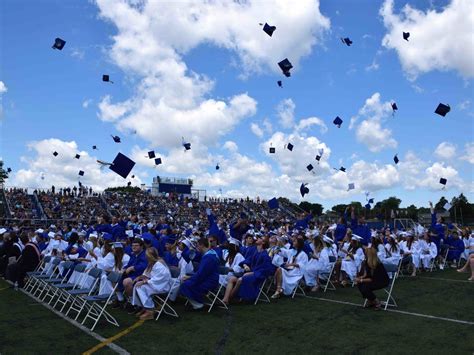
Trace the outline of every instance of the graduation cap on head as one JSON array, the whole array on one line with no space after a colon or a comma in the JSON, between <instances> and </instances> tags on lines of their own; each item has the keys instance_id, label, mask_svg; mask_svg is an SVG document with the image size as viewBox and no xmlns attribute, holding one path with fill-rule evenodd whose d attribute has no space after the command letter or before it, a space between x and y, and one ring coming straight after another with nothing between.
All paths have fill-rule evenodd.
<instances>
[{"instance_id":1,"label":"graduation cap on head","mask_svg":"<svg viewBox=\"0 0 474 355\"><path fill-rule=\"evenodd\" d=\"M282 81L280 80L278 80L277 83L279 87L282 87Z\"/></svg>"},{"instance_id":2,"label":"graduation cap on head","mask_svg":"<svg viewBox=\"0 0 474 355\"><path fill-rule=\"evenodd\" d=\"M271 37L273 33L276 29L276 26L271 26L266 23L265 23L263 27L263 31L269 35Z\"/></svg>"},{"instance_id":3,"label":"graduation cap on head","mask_svg":"<svg viewBox=\"0 0 474 355\"><path fill-rule=\"evenodd\" d=\"M80 159L80 155L78 154L76 154L75 157L75 159Z\"/></svg>"},{"instance_id":4,"label":"graduation cap on head","mask_svg":"<svg viewBox=\"0 0 474 355\"><path fill-rule=\"evenodd\" d=\"M408 41L409 36L410 38L410 33L408 32L403 32L403 39L407 41Z\"/></svg>"},{"instance_id":5,"label":"graduation cap on head","mask_svg":"<svg viewBox=\"0 0 474 355\"><path fill-rule=\"evenodd\" d=\"M445 178L440 178L439 183L445 186L443 188L445 187L447 183L447 179Z\"/></svg>"},{"instance_id":6,"label":"graduation cap on head","mask_svg":"<svg viewBox=\"0 0 474 355\"><path fill-rule=\"evenodd\" d=\"M279 62L278 65L286 77L290 77L291 76L290 69L294 68L293 67L290 61L286 58L285 59Z\"/></svg>"},{"instance_id":7,"label":"graduation cap on head","mask_svg":"<svg viewBox=\"0 0 474 355\"><path fill-rule=\"evenodd\" d=\"M338 116L334 119L333 124L335 125L339 128L340 128L343 122L343 120Z\"/></svg>"},{"instance_id":8,"label":"graduation cap on head","mask_svg":"<svg viewBox=\"0 0 474 355\"><path fill-rule=\"evenodd\" d=\"M302 183L300 187L300 193L303 198L304 198L305 194L308 194L309 193L309 189L306 185L308 184Z\"/></svg>"},{"instance_id":9,"label":"graduation cap on head","mask_svg":"<svg viewBox=\"0 0 474 355\"><path fill-rule=\"evenodd\" d=\"M348 186L348 190L346 191L349 191L355 189L355 184L353 183L349 183Z\"/></svg>"},{"instance_id":10,"label":"graduation cap on head","mask_svg":"<svg viewBox=\"0 0 474 355\"><path fill-rule=\"evenodd\" d=\"M67 42L60 38L56 38L54 43L52 47L54 49L62 50Z\"/></svg>"},{"instance_id":11,"label":"graduation cap on head","mask_svg":"<svg viewBox=\"0 0 474 355\"><path fill-rule=\"evenodd\" d=\"M117 136L111 135L111 136L113 139L115 143L121 143L121 140L119 136Z\"/></svg>"},{"instance_id":12,"label":"graduation cap on head","mask_svg":"<svg viewBox=\"0 0 474 355\"><path fill-rule=\"evenodd\" d=\"M162 164L162 159L160 158L156 158L154 161L155 165L159 165Z\"/></svg>"},{"instance_id":13,"label":"graduation cap on head","mask_svg":"<svg viewBox=\"0 0 474 355\"><path fill-rule=\"evenodd\" d=\"M310 165L306 165L308 166L306 167L308 171L312 171L314 167L313 166L312 164L308 164Z\"/></svg>"},{"instance_id":14,"label":"graduation cap on head","mask_svg":"<svg viewBox=\"0 0 474 355\"><path fill-rule=\"evenodd\" d=\"M445 117L448 112L450 112L450 107L451 106L440 103L437 108L436 107L435 113L444 117Z\"/></svg>"},{"instance_id":15,"label":"graduation cap on head","mask_svg":"<svg viewBox=\"0 0 474 355\"><path fill-rule=\"evenodd\" d=\"M346 44L347 46L351 46L353 42L347 37L345 38L341 38L342 43Z\"/></svg>"},{"instance_id":16,"label":"graduation cap on head","mask_svg":"<svg viewBox=\"0 0 474 355\"><path fill-rule=\"evenodd\" d=\"M80 170L78 174L80 176L84 176L84 171Z\"/></svg>"},{"instance_id":17,"label":"graduation cap on head","mask_svg":"<svg viewBox=\"0 0 474 355\"><path fill-rule=\"evenodd\" d=\"M135 162L123 154L122 153L118 153L111 165L108 168L125 179L133 168L135 164Z\"/></svg>"},{"instance_id":18,"label":"graduation cap on head","mask_svg":"<svg viewBox=\"0 0 474 355\"><path fill-rule=\"evenodd\" d=\"M396 165L397 164L399 163L399 159L397 155L396 154L393 158L393 159Z\"/></svg>"},{"instance_id":19,"label":"graduation cap on head","mask_svg":"<svg viewBox=\"0 0 474 355\"><path fill-rule=\"evenodd\" d=\"M113 83L113 81L111 81L109 75L104 74L103 76L102 74L102 81L104 82L108 82Z\"/></svg>"},{"instance_id":20,"label":"graduation cap on head","mask_svg":"<svg viewBox=\"0 0 474 355\"><path fill-rule=\"evenodd\" d=\"M155 156L156 156L154 151L149 151L148 154L148 158L151 159L155 158Z\"/></svg>"},{"instance_id":21,"label":"graduation cap on head","mask_svg":"<svg viewBox=\"0 0 474 355\"><path fill-rule=\"evenodd\" d=\"M268 201L268 207L271 209L277 209L279 207L279 203L277 199L277 198L273 197L275 198L272 198L272 199Z\"/></svg>"},{"instance_id":22,"label":"graduation cap on head","mask_svg":"<svg viewBox=\"0 0 474 355\"><path fill-rule=\"evenodd\" d=\"M53 157L54 155L55 157L59 155L60 154L56 151L54 151L53 153Z\"/></svg>"},{"instance_id":23,"label":"graduation cap on head","mask_svg":"<svg viewBox=\"0 0 474 355\"><path fill-rule=\"evenodd\" d=\"M294 145L290 143L289 142L286 146L286 148L290 151L292 151L294 147Z\"/></svg>"},{"instance_id":24,"label":"graduation cap on head","mask_svg":"<svg viewBox=\"0 0 474 355\"><path fill-rule=\"evenodd\" d=\"M182 145L185 149L185 151L190 150L191 148L191 143L187 142L186 143L183 136L182 138Z\"/></svg>"}]
</instances>

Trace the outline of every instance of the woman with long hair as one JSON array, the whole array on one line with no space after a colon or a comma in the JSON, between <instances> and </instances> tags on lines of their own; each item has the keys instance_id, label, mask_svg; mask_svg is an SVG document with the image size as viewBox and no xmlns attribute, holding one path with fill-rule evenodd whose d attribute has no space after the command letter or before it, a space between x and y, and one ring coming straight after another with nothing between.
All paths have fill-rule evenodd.
<instances>
[{"instance_id":1,"label":"woman with long hair","mask_svg":"<svg viewBox=\"0 0 474 355\"><path fill-rule=\"evenodd\" d=\"M332 246L332 242L330 242L330 238L326 236L322 237L321 236L313 239L313 243L311 245L312 253L310 254L310 258L306 266L304 277L305 277L305 285L312 287L311 292L317 292L319 289L319 274L322 272L328 271L330 267L329 256L333 254ZM326 241L322 238L328 238Z\"/></svg>"},{"instance_id":2,"label":"woman with long hair","mask_svg":"<svg viewBox=\"0 0 474 355\"><path fill-rule=\"evenodd\" d=\"M359 270L364 259L364 254L363 249L360 242L361 238L353 234L349 248L347 249L347 253L345 257L341 263L341 275L343 287L347 284L347 277L350 281L354 280Z\"/></svg>"},{"instance_id":3,"label":"woman with long hair","mask_svg":"<svg viewBox=\"0 0 474 355\"><path fill-rule=\"evenodd\" d=\"M107 280L107 275L110 271L121 272L130 259L130 256L124 253L123 246L121 243L105 243L111 245L110 250L104 258L98 263L98 267L102 269L103 271L100 282L100 294L108 294L114 288L110 281Z\"/></svg>"},{"instance_id":4,"label":"woman with long hair","mask_svg":"<svg viewBox=\"0 0 474 355\"><path fill-rule=\"evenodd\" d=\"M422 266L425 270L430 268L430 265L433 259L436 258L438 251L435 243L431 241L431 237L427 231L425 231L424 234L423 238L424 239L419 242L419 249L421 264Z\"/></svg>"},{"instance_id":5,"label":"woman with long hair","mask_svg":"<svg viewBox=\"0 0 474 355\"><path fill-rule=\"evenodd\" d=\"M149 320L154 318L154 307L155 307L152 296L155 294L160 294L169 292L170 288L171 274L169 269L164 260L159 255L157 249L153 247L146 248L147 267L141 276L137 277L134 281L132 304L142 308L137 314L141 320Z\"/></svg>"},{"instance_id":6,"label":"woman with long hair","mask_svg":"<svg viewBox=\"0 0 474 355\"><path fill-rule=\"evenodd\" d=\"M412 277L416 276L417 267L419 269L420 261L419 244L417 240L414 240L414 236L411 234L405 234L405 240L400 243L401 252L403 256L402 261L402 266L407 265L412 266Z\"/></svg>"},{"instance_id":7,"label":"woman with long hair","mask_svg":"<svg viewBox=\"0 0 474 355\"><path fill-rule=\"evenodd\" d=\"M355 281L363 297L368 300L367 307L375 307L375 309L380 309L380 303L373 292L374 290L378 290L386 287L389 283L389 277L382 263L377 255L377 249L371 247L365 249L365 255L366 259L364 263L363 263L361 276L356 278Z\"/></svg>"},{"instance_id":8,"label":"woman with long hair","mask_svg":"<svg viewBox=\"0 0 474 355\"><path fill-rule=\"evenodd\" d=\"M226 266L229 270L228 274L224 275L219 275L219 283L225 287L226 287L229 280L233 277L239 277L243 274L244 270L239 264L245 260L243 256L239 251L239 241L235 239L231 238L229 241L228 248L226 254L224 251L225 268Z\"/></svg>"},{"instance_id":9,"label":"woman with long hair","mask_svg":"<svg viewBox=\"0 0 474 355\"><path fill-rule=\"evenodd\" d=\"M395 236L388 233L386 236L387 243L385 245L386 256L384 260L385 260L385 263L390 264L398 265L400 261L401 257L400 252L400 247L397 241Z\"/></svg>"}]
</instances>

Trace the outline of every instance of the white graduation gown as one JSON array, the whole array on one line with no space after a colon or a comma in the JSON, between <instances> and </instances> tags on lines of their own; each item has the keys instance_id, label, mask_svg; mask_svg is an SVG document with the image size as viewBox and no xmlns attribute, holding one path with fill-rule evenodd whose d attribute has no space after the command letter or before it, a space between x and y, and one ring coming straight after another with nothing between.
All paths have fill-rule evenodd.
<instances>
[{"instance_id":1,"label":"white graduation gown","mask_svg":"<svg viewBox=\"0 0 474 355\"><path fill-rule=\"evenodd\" d=\"M419 251L420 259L424 268L426 268L426 269L430 267L431 260L433 260L437 255L437 248L436 244L432 242L428 243L424 240L420 240L422 241L419 241Z\"/></svg>"},{"instance_id":2,"label":"white graduation gown","mask_svg":"<svg viewBox=\"0 0 474 355\"><path fill-rule=\"evenodd\" d=\"M293 267L289 270L281 267L282 273L282 287L284 295L291 295L295 287L297 287L299 280L303 277L308 260L307 254L303 251L300 251L296 256L296 250L292 248L292 256L288 260L289 263L295 263L299 265L299 267Z\"/></svg>"},{"instance_id":3,"label":"white graduation gown","mask_svg":"<svg viewBox=\"0 0 474 355\"><path fill-rule=\"evenodd\" d=\"M396 249L397 250L392 251L392 248L390 244L388 243L386 244L385 245L385 249L387 253L387 256L385 257L383 262L387 264L389 264L398 265L401 258L400 252L400 248L397 244Z\"/></svg>"},{"instance_id":4,"label":"white graduation gown","mask_svg":"<svg viewBox=\"0 0 474 355\"><path fill-rule=\"evenodd\" d=\"M417 241L413 241L413 242L410 248L409 249L407 242L403 240L400 244L401 251L402 249L404 253L403 255L411 255L413 263L417 269L420 267L420 261L419 242Z\"/></svg>"},{"instance_id":5,"label":"white graduation gown","mask_svg":"<svg viewBox=\"0 0 474 355\"><path fill-rule=\"evenodd\" d=\"M365 257L362 248L358 248L354 254L353 257L355 258L353 259L347 256L346 257L346 258L342 260L341 266L341 270L346 272L351 281L356 277L357 273L360 269L361 264L364 259L365 261Z\"/></svg>"},{"instance_id":6,"label":"white graduation gown","mask_svg":"<svg viewBox=\"0 0 474 355\"><path fill-rule=\"evenodd\" d=\"M99 294L108 294L113 291L113 286L111 282L107 278L107 271L112 271L121 272L115 266L115 261L113 253L109 252L101 261L99 264L99 268L103 270L100 280ZM130 259L130 255L124 254L122 258L122 268L127 265Z\"/></svg>"},{"instance_id":7,"label":"white graduation gown","mask_svg":"<svg viewBox=\"0 0 474 355\"><path fill-rule=\"evenodd\" d=\"M329 272L330 268L329 256L333 254L333 249L330 247L325 247L319 252L313 252L313 257L310 258L306 266L304 275L306 286L316 286L318 283L318 277L320 273ZM314 249L313 245L310 246Z\"/></svg>"},{"instance_id":8,"label":"white graduation gown","mask_svg":"<svg viewBox=\"0 0 474 355\"><path fill-rule=\"evenodd\" d=\"M226 287L229 280L233 275L234 277L234 273L240 273L245 272L243 268L238 265L245 260L245 259L241 253L237 253L234 258L233 262L230 265L229 261L226 261L225 266L231 269L231 271L226 275L219 275L219 282L222 286Z\"/></svg>"},{"instance_id":9,"label":"white graduation gown","mask_svg":"<svg viewBox=\"0 0 474 355\"><path fill-rule=\"evenodd\" d=\"M152 296L154 294L161 294L169 292L171 284L171 274L168 267L162 263L158 261L153 266L149 273L145 271L143 275L144 275L150 278L146 283L137 287L137 286L134 287L133 292L132 304L150 309L154 308L154 304Z\"/></svg>"}]
</instances>

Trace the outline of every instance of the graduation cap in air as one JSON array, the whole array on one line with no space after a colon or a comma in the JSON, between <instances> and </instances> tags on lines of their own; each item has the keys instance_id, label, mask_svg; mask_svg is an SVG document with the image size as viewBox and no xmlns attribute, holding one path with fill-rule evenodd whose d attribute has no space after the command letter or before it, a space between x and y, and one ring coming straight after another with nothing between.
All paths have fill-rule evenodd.
<instances>
[{"instance_id":1,"label":"graduation cap in air","mask_svg":"<svg viewBox=\"0 0 474 355\"><path fill-rule=\"evenodd\" d=\"M154 159L155 157L156 156L154 151L150 151L146 154L148 154L148 158L150 159Z\"/></svg>"},{"instance_id":2,"label":"graduation cap in air","mask_svg":"<svg viewBox=\"0 0 474 355\"><path fill-rule=\"evenodd\" d=\"M53 153L53 157L54 155L55 157L59 155L60 154L56 151L54 151Z\"/></svg>"},{"instance_id":3,"label":"graduation cap in air","mask_svg":"<svg viewBox=\"0 0 474 355\"><path fill-rule=\"evenodd\" d=\"M374 198L372 198L368 200L368 204L369 202L370 204L374 203Z\"/></svg>"},{"instance_id":4,"label":"graduation cap in air","mask_svg":"<svg viewBox=\"0 0 474 355\"><path fill-rule=\"evenodd\" d=\"M294 68L293 67L290 61L286 58L285 59L279 62L278 65L286 77L290 77L291 76L290 69Z\"/></svg>"},{"instance_id":5,"label":"graduation cap in air","mask_svg":"<svg viewBox=\"0 0 474 355\"><path fill-rule=\"evenodd\" d=\"M123 154L122 153L118 153L113 162L110 164L109 169L113 171L125 179L131 171L133 168L135 164L135 162Z\"/></svg>"},{"instance_id":6,"label":"graduation cap in air","mask_svg":"<svg viewBox=\"0 0 474 355\"><path fill-rule=\"evenodd\" d=\"M398 109L397 105L394 101L391 105L393 112L394 114Z\"/></svg>"},{"instance_id":7,"label":"graduation cap in air","mask_svg":"<svg viewBox=\"0 0 474 355\"><path fill-rule=\"evenodd\" d=\"M282 81L280 80L278 80L277 83L279 87L282 87Z\"/></svg>"},{"instance_id":8,"label":"graduation cap in air","mask_svg":"<svg viewBox=\"0 0 474 355\"><path fill-rule=\"evenodd\" d=\"M131 178L134 179L135 177L135 175L132 175Z\"/></svg>"},{"instance_id":9,"label":"graduation cap in air","mask_svg":"<svg viewBox=\"0 0 474 355\"><path fill-rule=\"evenodd\" d=\"M111 81L109 75L104 75L106 74L102 75L102 81L104 82L108 82L113 83L113 81Z\"/></svg>"},{"instance_id":10,"label":"graduation cap in air","mask_svg":"<svg viewBox=\"0 0 474 355\"><path fill-rule=\"evenodd\" d=\"M271 209L277 209L279 207L279 203L276 197L272 198L272 199L268 201L268 207Z\"/></svg>"},{"instance_id":11,"label":"graduation cap in air","mask_svg":"<svg viewBox=\"0 0 474 355\"><path fill-rule=\"evenodd\" d=\"M276 29L276 26L271 26L266 23L265 23L263 27L263 31L269 35L271 37L273 33Z\"/></svg>"},{"instance_id":12,"label":"graduation cap in air","mask_svg":"<svg viewBox=\"0 0 474 355\"><path fill-rule=\"evenodd\" d=\"M351 46L353 42L347 37L345 38L341 38L342 43L346 44L347 46Z\"/></svg>"},{"instance_id":13,"label":"graduation cap in air","mask_svg":"<svg viewBox=\"0 0 474 355\"><path fill-rule=\"evenodd\" d=\"M7 173L13 172L12 171L12 169L11 168L7 168Z\"/></svg>"},{"instance_id":14,"label":"graduation cap in air","mask_svg":"<svg viewBox=\"0 0 474 355\"><path fill-rule=\"evenodd\" d=\"M286 146L286 148L290 151L292 151L294 147L294 145L290 143L289 142Z\"/></svg>"},{"instance_id":15,"label":"graduation cap in air","mask_svg":"<svg viewBox=\"0 0 474 355\"><path fill-rule=\"evenodd\" d=\"M308 166L306 167L308 171L312 171L314 168L312 164L308 164L310 165L306 165Z\"/></svg>"},{"instance_id":16,"label":"graduation cap in air","mask_svg":"<svg viewBox=\"0 0 474 355\"><path fill-rule=\"evenodd\" d=\"M443 188L446 186L447 180L446 178L440 178L439 183L443 185L445 186Z\"/></svg>"},{"instance_id":17,"label":"graduation cap in air","mask_svg":"<svg viewBox=\"0 0 474 355\"><path fill-rule=\"evenodd\" d=\"M349 183L348 186L348 190L346 191L349 191L355 189L355 184L353 183Z\"/></svg>"},{"instance_id":18,"label":"graduation cap in air","mask_svg":"<svg viewBox=\"0 0 474 355\"><path fill-rule=\"evenodd\" d=\"M80 159L80 155L78 154L76 154L75 157L75 159Z\"/></svg>"},{"instance_id":19,"label":"graduation cap in air","mask_svg":"<svg viewBox=\"0 0 474 355\"><path fill-rule=\"evenodd\" d=\"M111 135L111 136L113 139L115 143L121 143L121 140L119 136L117 136Z\"/></svg>"},{"instance_id":20,"label":"graduation cap in air","mask_svg":"<svg viewBox=\"0 0 474 355\"><path fill-rule=\"evenodd\" d=\"M303 183L302 183L300 187L300 193L303 198L304 198L304 195L309 193L309 188L307 188L307 184Z\"/></svg>"},{"instance_id":21,"label":"graduation cap in air","mask_svg":"<svg viewBox=\"0 0 474 355\"><path fill-rule=\"evenodd\" d=\"M215 169L218 170L220 169L220 167L218 163L217 162Z\"/></svg>"},{"instance_id":22,"label":"graduation cap in air","mask_svg":"<svg viewBox=\"0 0 474 355\"><path fill-rule=\"evenodd\" d=\"M275 154L276 150L274 147L270 147L269 149L269 153L271 154Z\"/></svg>"},{"instance_id":23,"label":"graduation cap in air","mask_svg":"<svg viewBox=\"0 0 474 355\"><path fill-rule=\"evenodd\" d=\"M162 159L160 158L156 158L154 161L155 165L159 165L162 164Z\"/></svg>"},{"instance_id":24,"label":"graduation cap in air","mask_svg":"<svg viewBox=\"0 0 474 355\"><path fill-rule=\"evenodd\" d=\"M436 107L435 113L444 117L445 117L448 112L450 112L450 107L451 106L440 103L437 108Z\"/></svg>"},{"instance_id":25,"label":"graduation cap in air","mask_svg":"<svg viewBox=\"0 0 474 355\"><path fill-rule=\"evenodd\" d=\"M80 176L84 176L84 171L80 170L78 174Z\"/></svg>"},{"instance_id":26,"label":"graduation cap in air","mask_svg":"<svg viewBox=\"0 0 474 355\"><path fill-rule=\"evenodd\" d=\"M131 186L131 182L129 181L127 184L127 186Z\"/></svg>"},{"instance_id":27,"label":"graduation cap in air","mask_svg":"<svg viewBox=\"0 0 474 355\"><path fill-rule=\"evenodd\" d=\"M96 145L93 145L92 148L93 150L97 150L98 149Z\"/></svg>"},{"instance_id":28,"label":"graduation cap in air","mask_svg":"<svg viewBox=\"0 0 474 355\"><path fill-rule=\"evenodd\" d=\"M62 50L67 42L60 38L56 38L54 43L52 47L54 49Z\"/></svg>"},{"instance_id":29,"label":"graduation cap in air","mask_svg":"<svg viewBox=\"0 0 474 355\"><path fill-rule=\"evenodd\" d=\"M338 169L334 169L336 170L343 171L341 172L346 172L346 168L342 166Z\"/></svg>"},{"instance_id":30,"label":"graduation cap in air","mask_svg":"<svg viewBox=\"0 0 474 355\"><path fill-rule=\"evenodd\" d=\"M371 209L371 207L370 203L367 203L365 206L366 209L369 210Z\"/></svg>"},{"instance_id":31,"label":"graduation cap in air","mask_svg":"<svg viewBox=\"0 0 474 355\"><path fill-rule=\"evenodd\" d=\"M408 41L409 37L410 37L410 33L408 32L403 32L403 39L407 41Z\"/></svg>"},{"instance_id":32,"label":"graduation cap in air","mask_svg":"<svg viewBox=\"0 0 474 355\"><path fill-rule=\"evenodd\" d=\"M320 161L322 157L320 155L316 155L316 159L315 157L316 161L318 161L319 164L319 160Z\"/></svg>"},{"instance_id":33,"label":"graduation cap in air","mask_svg":"<svg viewBox=\"0 0 474 355\"><path fill-rule=\"evenodd\" d=\"M399 163L399 159L397 155L396 154L393 158L393 159L396 165L397 164Z\"/></svg>"},{"instance_id":34,"label":"graduation cap in air","mask_svg":"<svg viewBox=\"0 0 474 355\"><path fill-rule=\"evenodd\" d=\"M448 202L442 207L446 210L449 211L451 209L452 205Z\"/></svg>"},{"instance_id":35,"label":"graduation cap in air","mask_svg":"<svg viewBox=\"0 0 474 355\"><path fill-rule=\"evenodd\" d=\"M185 149L185 151L190 150L191 148L191 143L187 142L186 143L183 136L182 141L182 145Z\"/></svg>"},{"instance_id":36,"label":"graduation cap in air","mask_svg":"<svg viewBox=\"0 0 474 355\"><path fill-rule=\"evenodd\" d=\"M333 124L335 125L339 128L340 128L343 122L343 120L338 116L334 119Z\"/></svg>"}]
</instances>

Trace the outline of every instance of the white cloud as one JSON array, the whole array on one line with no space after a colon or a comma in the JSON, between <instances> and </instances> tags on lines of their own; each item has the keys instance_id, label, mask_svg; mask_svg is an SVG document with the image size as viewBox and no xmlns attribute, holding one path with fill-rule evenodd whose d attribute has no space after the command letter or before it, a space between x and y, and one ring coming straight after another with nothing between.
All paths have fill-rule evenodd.
<instances>
[{"instance_id":1,"label":"white cloud","mask_svg":"<svg viewBox=\"0 0 474 355\"><path fill-rule=\"evenodd\" d=\"M83 101L82 106L83 108L87 109L89 106L93 101L92 99L87 99Z\"/></svg>"},{"instance_id":2,"label":"white cloud","mask_svg":"<svg viewBox=\"0 0 474 355\"><path fill-rule=\"evenodd\" d=\"M226 141L222 147L230 152L234 153L238 151L238 147L236 143L232 141Z\"/></svg>"},{"instance_id":3,"label":"white cloud","mask_svg":"<svg viewBox=\"0 0 474 355\"><path fill-rule=\"evenodd\" d=\"M315 125L320 127L320 132L325 134L328 130L328 128L322 119L315 117L310 117L305 119L300 120L298 124L294 128L298 131L303 131L312 126Z\"/></svg>"},{"instance_id":4,"label":"white cloud","mask_svg":"<svg viewBox=\"0 0 474 355\"><path fill-rule=\"evenodd\" d=\"M359 142L367 146L370 151L374 152L378 152L384 149L391 148L396 148L398 144L396 140L392 136L392 130L385 128L382 125L387 118L391 116L392 110L390 102L381 102L380 93L374 93L371 97L367 99L363 107L359 110L358 115L351 118L349 129L356 128L356 137ZM365 118L360 124L356 124L361 117Z\"/></svg>"},{"instance_id":5,"label":"white cloud","mask_svg":"<svg viewBox=\"0 0 474 355\"><path fill-rule=\"evenodd\" d=\"M252 133L254 133L257 137L262 138L264 134L263 130L262 129L259 125L255 123L251 123L251 129Z\"/></svg>"},{"instance_id":6,"label":"white cloud","mask_svg":"<svg viewBox=\"0 0 474 355\"><path fill-rule=\"evenodd\" d=\"M436 148L434 153L438 158L446 160L451 159L456 155L456 147L454 144L447 142L442 142Z\"/></svg>"},{"instance_id":7,"label":"white cloud","mask_svg":"<svg viewBox=\"0 0 474 355\"><path fill-rule=\"evenodd\" d=\"M11 175L7 182L11 186L18 186L36 188L48 188L54 185L57 187L63 187L77 185L79 180L79 171L82 170L86 173L80 180L85 186L91 187L95 190L102 190L108 187L115 186L124 186L129 180L134 185L138 185L142 182L139 177L132 179L130 177L134 172L131 173L127 181L107 168L100 169L99 165L96 157L90 156L88 152L80 150L76 142L72 141L68 142L53 138L40 141L32 142L28 144L29 155L21 158L22 163L27 164L27 168L18 170ZM55 150L60 154L56 158L52 155ZM80 159L74 159L75 154L80 154ZM99 159L105 159L103 156Z\"/></svg>"},{"instance_id":8,"label":"white cloud","mask_svg":"<svg viewBox=\"0 0 474 355\"><path fill-rule=\"evenodd\" d=\"M85 51L80 49L76 47L74 47L73 49L72 47L70 54L71 56L80 60L84 59L85 53Z\"/></svg>"},{"instance_id":9,"label":"white cloud","mask_svg":"<svg viewBox=\"0 0 474 355\"><path fill-rule=\"evenodd\" d=\"M257 102L245 93L237 94L225 100L210 99L214 85L213 80L190 70L182 58L185 54L202 44L208 44L227 49L238 56L242 68L246 74L271 69L278 73L277 62L288 56L297 70L301 58L309 54L314 46L321 41L323 33L329 29L329 20L319 13L319 1L304 0L293 5L281 0L270 6L261 2L239 2L222 0L209 2L189 1L169 3L159 1L141 2L137 4L108 0L97 0L100 16L117 27L117 33L113 38L114 42L109 52L113 61L123 70L136 75L141 79L133 97L123 102L111 103L110 97L105 97L99 105L99 117L105 121L114 122L121 131L134 131L154 146L173 148L183 135L194 142L214 144L244 119L255 114ZM277 25L277 30L272 39L268 37L258 25L262 18Z\"/></svg>"},{"instance_id":10,"label":"white cloud","mask_svg":"<svg viewBox=\"0 0 474 355\"><path fill-rule=\"evenodd\" d=\"M474 142L470 142L465 144L465 155L463 155L460 159L464 160L470 163L470 164L474 164Z\"/></svg>"},{"instance_id":11,"label":"white cloud","mask_svg":"<svg viewBox=\"0 0 474 355\"><path fill-rule=\"evenodd\" d=\"M397 51L402 66L410 79L414 80L418 75L434 70L446 71L451 70L457 70L464 78L474 77L474 52L472 48L472 40L474 36L474 2L470 0L452 0L440 13L433 9L429 9L425 12L414 8L407 4L403 7L400 14L394 14L394 0L386 0L379 11L383 19L384 24L388 31L381 43L386 47ZM405 41L402 36L402 32L410 32L409 42Z\"/></svg>"},{"instance_id":12,"label":"white cloud","mask_svg":"<svg viewBox=\"0 0 474 355\"><path fill-rule=\"evenodd\" d=\"M379 65L376 60L375 58L370 65L366 67L365 68L366 71L377 71L379 69Z\"/></svg>"},{"instance_id":13,"label":"white cloud","mask_svg":"<svg viewBox=\"0 0 474 355\"><path fill-rule=\"evenodd\" d=\"M466 110L471 106L471 102L468 98L467 100L465 100L458 104L458 109L462 111Z\"/></svg>"},{"instance_id":14,"label":"white cloud","mask_svg":"<svg viewBox=\"0 0 474 355\"><path fill-rule=\"evenodd\" d=\"M267 134L272 134L273 132L273 128L272 124L268 118L265 118L263 122L263 126Z\"/></svg>"},{"instance_id":15,"label":"white cloud","mask_svg":"<svg viewBox=\"0 0 474 355\"><path fill-rule=\"evenodd\" d=\"M280 102L277 107L277 114L280 120L279 121L280 125L284 128L289 128L293 126L294 124L294 116L295 104L291 98L287 99L285 99Z\"/></svg>"},{"instance_id":16,"label":"white cloud","mask_svg":"<svg viewBox=\"0 0 474 355\"><path fill-rule=\"evenodd\" d=\"M3 81L0 81L0 95L8 91L7 87L6 86Z\"/></svg>"}]
</instances>

